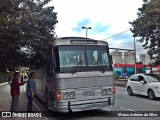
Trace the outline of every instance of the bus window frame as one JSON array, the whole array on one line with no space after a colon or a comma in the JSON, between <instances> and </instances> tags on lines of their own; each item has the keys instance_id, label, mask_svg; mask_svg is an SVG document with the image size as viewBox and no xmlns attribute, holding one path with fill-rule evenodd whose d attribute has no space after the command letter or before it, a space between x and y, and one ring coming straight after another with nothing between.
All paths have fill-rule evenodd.
<instances>
[{"instance_id":1,"label":"bus window frame","mask_svg":"<svg viewBox=\"0 0 160 120\"><path fill-rule=\"evenodd\" d=\"M88 65L87 52L87 47L90 46L98 46L96 45L90 45L86 46L82 45L82 47L84 47L85 60L86 64L85 66L78 66L78 68L76 72L80 72L93 71L103 71L101 70L106 71L111 71L112 69L112 65L110 59L109 49L108 46L100 46L102 47L106 47L106 51L109 62L109 64L106 68L106 65L102 65L98 66L94 65L96 66L90 66ZM76 66L70 67L60 67L59 54L59 50L57 49L61 46L80 46L78 45L58 45L60 46L55 46L54 49L55 60L55 64L54 66L55 72L60 73L72 73L72 72L75 67Z\"/></svg>"}]
</instances>

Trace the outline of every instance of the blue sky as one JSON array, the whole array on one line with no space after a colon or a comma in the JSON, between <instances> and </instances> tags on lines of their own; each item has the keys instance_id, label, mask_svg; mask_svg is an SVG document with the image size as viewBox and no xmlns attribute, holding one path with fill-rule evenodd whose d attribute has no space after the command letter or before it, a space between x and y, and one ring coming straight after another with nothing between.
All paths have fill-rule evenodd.
<instances>
[{"instance_id":1,"label":"blue sky","mask_svg":"<svg viewBox=\"0 0 160 120\"><path fill-rule=\"evenodd\" d=\"M91 32L89 33L93 35L94 34L107 32L111 26L111 24L106 25L108 24L104 25L99 22L97 23L95 23L94 26L93 25L89 31ZM77 22L77 26L75 26L72 30L76 32L81 32L85 30L81 28L83 27L82 26L86 27L84 26L90 26L88 25L92 23L92 20L85 18L87 19L82 19L82 20Z\"/></svg>"},{"instance_id":2,"label":"blue sky","mask_svg":"<svg viewBox=\"0 0 160 120\"><path fill-rule=\"evenodd\" d=\"M129 48L133 49L133 44L130 44L134 42L134 41L132 33L128 31L122 34L109 39L105 39L117 34L130 29L131 25L127 22L135 20L137 17L138 8L142 7L143 1L144 0L53 0L48 4L55 7L54 11L58 13L57 17L59 22L57 23L55 31L58 37L76 36L81 37L85 37L86 33L85 29L82 29L82 27L90 27L93 29L89 29L88 32L87 36L90 38L107 41L109 43L110 47L116 47ZM137 49L139 49L139 53L143 53L144 52L140 44L136 42L137 46Z\"/></svg>"}]
</instances>

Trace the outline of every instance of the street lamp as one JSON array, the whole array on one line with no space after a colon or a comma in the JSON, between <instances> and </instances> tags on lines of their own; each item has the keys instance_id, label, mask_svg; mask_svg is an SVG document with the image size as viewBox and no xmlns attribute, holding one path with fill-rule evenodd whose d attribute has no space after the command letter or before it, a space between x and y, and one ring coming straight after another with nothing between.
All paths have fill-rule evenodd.
<instances>
[{"instance_id":1,"label":"street lamp","mask_svg":"<svg viewBox=\"0 0 160 120\"><path fill-rule=\"evenodd\" d=\"M88 29L91 29L91 27L82 27L82 29L86 29L86 39L87 37L87 33Z\"/></svg>"}]
</instances>

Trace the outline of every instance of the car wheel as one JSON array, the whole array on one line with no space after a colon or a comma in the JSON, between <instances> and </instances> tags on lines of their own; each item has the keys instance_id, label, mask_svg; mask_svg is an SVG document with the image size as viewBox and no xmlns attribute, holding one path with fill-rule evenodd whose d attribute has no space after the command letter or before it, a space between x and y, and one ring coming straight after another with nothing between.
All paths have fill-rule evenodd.
<instances>
[{"instance_id":1,"label":"car wheel","mask_svg":"<svg viewBox=\"0 0 160 120\"><path fill-rule=\"evenodd\" d=\"M149 100L150 99L152 100L155 99L155 95L153 90L149 90L148 93Z\"/></svg>"},{"instance_id":2,"label":"car wheel","mask_svg":"<svg viewBox=\"0 0 160 120\"><path fill-rule=\"evenodd\" d=\"M129 96L133 95L133 93L131 87L128 87L127 89L128 95L131 95Z\"/></svg>"}]
</instances>

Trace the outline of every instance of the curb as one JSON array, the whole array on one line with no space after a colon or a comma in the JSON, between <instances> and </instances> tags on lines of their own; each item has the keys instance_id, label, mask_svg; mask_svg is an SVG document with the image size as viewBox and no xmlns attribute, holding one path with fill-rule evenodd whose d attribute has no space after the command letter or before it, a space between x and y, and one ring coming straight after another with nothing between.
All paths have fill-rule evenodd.
<instances>
[{"instance_id":1,"label":"curb","mask_svg":"<svg viewBox=\"0 0 160 120\"><path fill-rule=\"evenodd\" d=\"M8 84L8 82L3 82L5 83L0 83L0 87L1 86Z\"/></svg>"}]
</instances>

